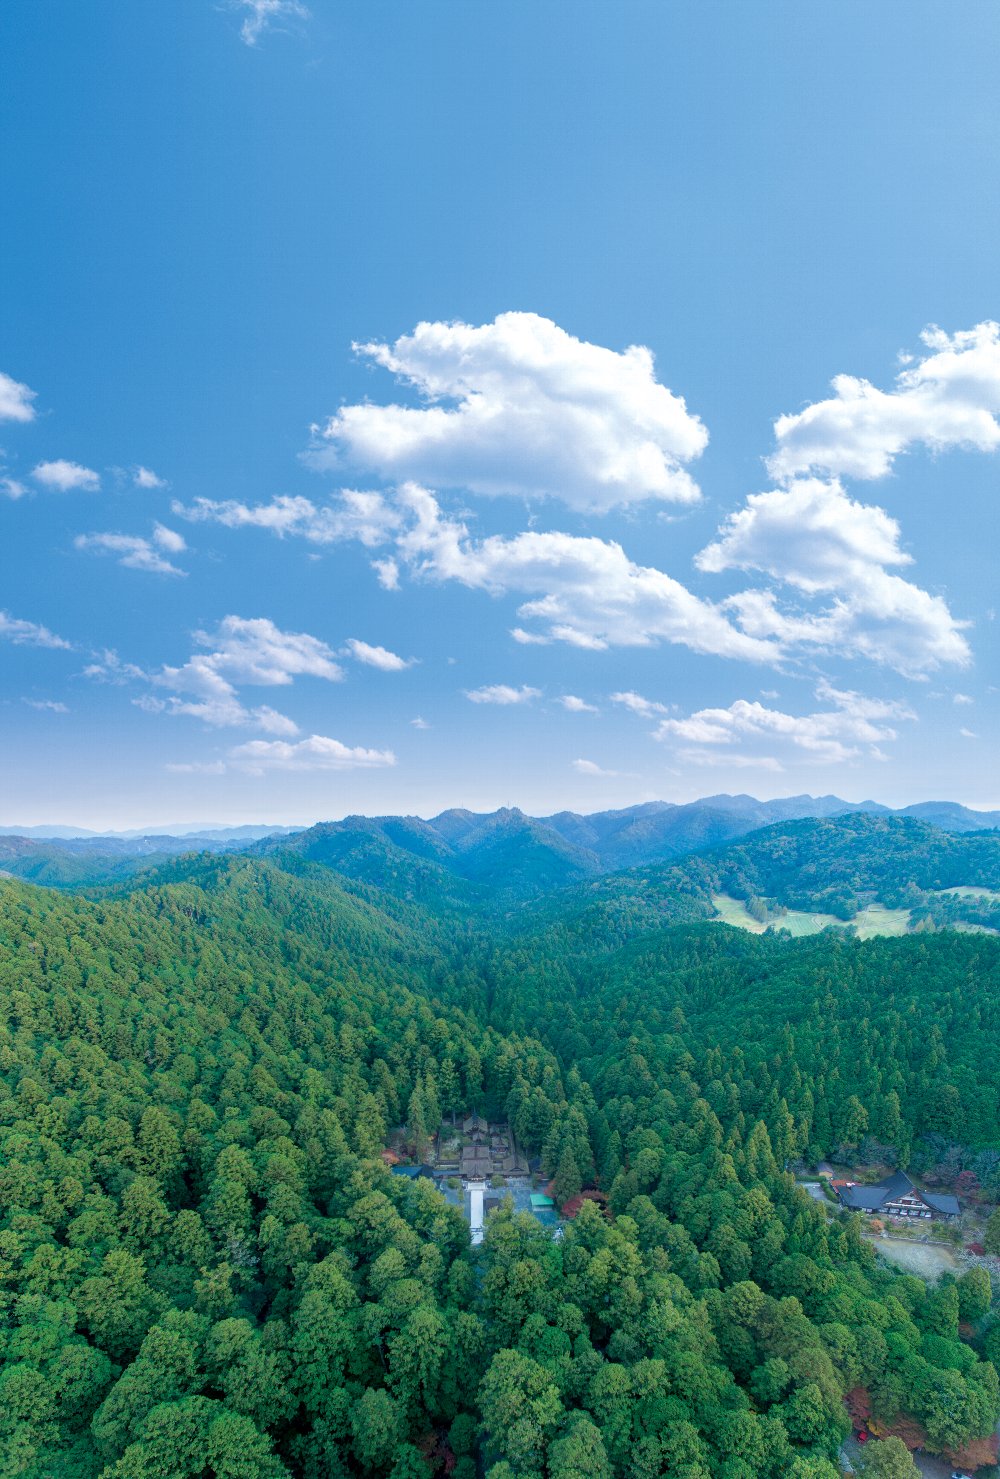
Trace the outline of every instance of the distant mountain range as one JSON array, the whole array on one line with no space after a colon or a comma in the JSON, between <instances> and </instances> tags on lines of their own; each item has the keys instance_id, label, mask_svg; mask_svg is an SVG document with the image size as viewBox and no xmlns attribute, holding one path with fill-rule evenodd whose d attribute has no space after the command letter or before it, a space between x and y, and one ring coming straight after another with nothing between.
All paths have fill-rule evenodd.
<instances>
[{"instance_id":1,"label":"distant mountain range","mask_svg":"<svg viewBox=\"0 0 1000 1479\"><path fill-rule=\"evenodd\" d=\"M319 864L401 898L463 908L490 898L503 902L534 897L613 872L666 862L719 847L775 824L814 818L834 818L852 813L910 818L953 833L1000 830L1000 812L975 812L954 802L925 802L897 810L873 801L853 803L834 796L797 796L762 802L749 795L716 795L686 804L655 802L586 815L568 811L535 818L514 807L483 814L452 808L432 818L353 816L303 829L255 826L152 833L85 834L73 829L19 829L0 836L0 870L45 885L71 887L116 882L185 852L243 852L272 857L295 870Z\"/></svg>"}]
</instances>

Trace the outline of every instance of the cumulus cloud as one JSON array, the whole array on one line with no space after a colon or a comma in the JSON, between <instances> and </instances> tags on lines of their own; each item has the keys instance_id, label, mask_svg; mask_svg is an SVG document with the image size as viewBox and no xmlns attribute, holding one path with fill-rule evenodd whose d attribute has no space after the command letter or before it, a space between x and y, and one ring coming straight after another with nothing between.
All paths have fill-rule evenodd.
<instances>
[{"instance_id":1,"label":"cumulus cloud","mask_svg":"<svg viewBox=\"0 0 1000 1479\"><path fill-rule=\"evenodd\" d=\"M309 676L337 682L344 674L330 646L309 634L283 631L269 619L228 616L212 631L197 631L193 637L199 649L182 664L148 671L122 661L114 651L107 651L85 669L85 677L112 683L144 682L149 688L133 701L146 712L197 718L210 727L252 727L283 738L299 734L297 723L269 705L247 706L239 694L241 685L289 687L298 676Z\"/></svg>"},{"instance_id":2,"label":"cumulus cloud","mask_svg":"<svg viewBox=\"0 0 1000 1479\"><path fill-rule=\"evenodd\" d=\"M294 771L340 771L353 769L389 767L397 764L393 751L346 746L339 740L318 735L313 735L294 744L279 740L271 741L254 740L238 746L229 752L230 763L255 775L273 770Z\"/></svg>"},{"instance_id":3,"label":"cumulus cloud","mask_svg":"<svg viewBox=\"0 0 1000 1479\"><path fill-rule=\"evenodd\" d=\"M405 659L382 646L368 644L352 637L345 643L345 654L366 665L374 667L385 672L395 672L402 671L412 666L418 661L414 658Z\"/></svg>"},{"instance_id":4,"label":"cumulus cloud","mask_svg":"<svg viewBox=\"0 0 1000 1479\"><path fill-rule=\"evenodd\" d=\"M466 697L473 703L505 706L529 703L534 699L541 696L541 690L525 685L516 688L505 684L486 685L474 690L465 690Z\"/></svg>"},{"instance_id":5,"label":"cumulus cloud","mask_svg":"<svg viewBox=\"0 0 1000 1479\"><path fill-rule=\"evenodd\" d=\"M63 492L79 490L86 491L97 491L100 486L100 479L97 472L78 463L64 459L38 462L31 475L41 486L54 491Z\"/></svg>"},{"instance_id":6,"label":"cumulus cloud","mask_svg":"<svg viewBox=\"0 0 1000 1479\"><path fill-rule=\"evenodd\" d=\"M383 543L399 526L401 516L380 493L346 489L340 493L338 506L318 506L306 497L281 495L267 503L250 506L233 500L218 501L198 497L190 506L174 500L172 507L173 514L193 522L213 522L229 528L259 528L280 537L297 536L317 545L326 545L348 540L357 540L367 547L375 547Z\"/></svg>"},{"instance_id":7,"label":"cumulus cloud","mask_svg":"<svg viewBox=\"0 0 1000 1479\"><path fill-rule=\"evenodd\" d=\"M157 490L167 487L167 482L151 470L139 464L132 471L132 479L135 486L143 490Z\"/></svg>"},{"instance_id":8,"label":"cumulus cloud","mask_svg":"<svg viewBox=\"0 0 1000 1479\"><path fill-rule=\"evenodd\" d=\"M971 705L975 702L972 696L958 692L957 691L953 696L953 703L956 705Z\"/></svg>"},{"instance_id":9,"label":"cumulus cloud","mask_svg":"<svg viewBox=\"0 0 1000 1479\"><path fill-rule=\"evenodd\" d=\"M431 725L421 717L417 716L410 721L411 726L422 731L430 729Z\"/></svg>"},{"instance_id":10,"label":"cumulus cloud","mask_svg":"<svg viewBox=\"0 0 1000 1479\"><path fill-rule=\"evenodd\" d=\"M795 414L781 416L775 424L776 450L767 463L773 477L784 480L812 471L870 479L889 473L896 457L918 443L938 452L954 446L992 452L1000 446L1000 425L995 417L1000 408L1000 324L985 321L968 330L949 335L933 325L921 335L927 353L908 364L897 376L892 391L882 391L866 380L843 374L832 380L834 395Z\"/></svg>"},{"instance_id":11,"label":"cumulus cloud","mask_svg":"<svg viewBox=\"0 0 1000 1479\"><path fill-rule=\"evenodd\" d=\"M199 631L194 634L197 645L211 649L206 659L215 672L223 672L235 682L264 685L290 685L297 676L311 676L338 682L343 676L343 668L336 662L334 652L325 642L306 633L285 632L267 618L245 618L229 615L222 620L214 631Z\"/></svg>"},{"instance_id":12,"label":"cumulus cloud","mask_svg":"<svg viewBox=\"0 0 1000 1479\"><path fill-rule=\"evenodd\" d=\"M8 421L20 423L28 423L35 419L36 413L33 403L37 394L25 384L17 381L7 374L0 372L0 421Z\"/></svg>"},{"instance_id":13,"label":"cumulus cloud","mask_svg":"<svg viewBox=\"0 0 1000 1479\"><path fill-rule=\"evenodd\" d=\"M26 620L15 618L4 611L0 611L0 640L6 640L16 645L29 645L52 649L70 650L72 644L58 636L42 625Z\"/></svg>"},{"instance_id":14,"label":"cumulus cloud","mask_svg":"<svg viewBox=\"0 0 1000 1479\"><path fill-rule=\"evenodd\" d=\"M418 579L451 580L495 594L513 592L533 597L519 608L518 616L541 623L541 631L526 634L598 651L613 646L649 646L661 641L680 643L701 652L759 661L774 660L781 654L776 643L741 633L720 608L697 597L659 569L635 565L617 542L565 534L528 531L512 537L494 536L478 541L471 539L464 524L444 517L433 494L416 484L405 485L397 491L397 505L407 514L407 526L396 535L396 554Z\"/></svg>"},{"instance_id":15,"label":"cumulus cloud","mask_svg":"<svg viewBox=\"0 0 1000 1479\"><path fill-rule=\"evenodd\" d=\"M783 647L806 646L868 658L914 677L945 664L963 666L971 659L963 623L954 617L943 597L933 595L887 568L908 566L912 559L900 546L900 525L883 510L851 500L839 483L802 478L787 487L749 496L743 508L730 516L719 531L719 538L695 558L702 571L757 570L793 587L808 597L829 596L833 601L819 610L782 607L774 590L742 591L724 603L743 631L762 640L772 639Z\"/></svg>"},{"instance_id":16,"label":"cumulus cloud","mask_svg":"<svg viewBox=\"0 0 1000 1479\"><path fill-rule=\"evenodd\" d=\"M185 541L179 533L156 522L151 538L112 532L78 535L73 542L78 550L115 555L122 566L151 573L180 576L187 574L165 556L183 552L186 548Z\"/></svg>"},{"instance_id":17,"label":"cumulus cloud","mask_svg":"<svg viewBox=\"0 0 1000 1479\"><path fill-rule=\"evenodd\" d=\"M310 16L309 10L298 0L230 0L230 8L242 12L244 16L240 30L241 39L247 46L255 47L268 30L280 27L282 22L307 20Z\"/></svg>"},{"instance_id":18,"label":"cumulus cloud","mask_svg":"<svg viewBox=\"0 0 1000 1479\"><path fill-rule=\"evenodd\" d=\"M568 711L574 713L598 713L599 711L597 707L572 694L558 696L557 701Z\"/></svg>"},{"instance_id":19,"label":"cumulus cloud","mask_svg":"<svg viewBox=\"0 0 1000 1479\"><path fill-rule=\"evenodd\" d=\"M391 480L417 480L479 494L558 498L579 510L600 511L649 499L691 503L701 495L685 466L704 450L708 432L682 399L656 380L652 351L637 345L620 353L579 339L535 313L509 312L480 327L457 322L424 322L392 343L355 344L356 352L396 375L422 397L424 406L357 404L343 407L319 430L307 458L315 467L354 465Z\"/></svg>"},{"instance_id":20,"label":"cumulus cloud","mask_svg":"<svg viewBox=\"0 0 1000 1479\"><path fill-rule=\"evenodd\" d=\"M897 730L888 721L914 720L915 714L903 703L836 689L823 681L817 687L817 697L831 707L803 715L794 715L762 705L759 701L737 700L727 708L704 708L684 718L662 719L654 735L659 740L681 740L698 748L683 752L680 758L704 757L730 746L763 744L770 749L778 741L820 763L839 763L863 756L883 758L877 746L897 738ZM762 756L726 750L718 764L762 763Z\"/></svg>"},{"instance_id":21,"label":"cumulus cloud","mask_svg":"<svg viewBox=\"0 0 1000 1479\"><path fill-rule=\"evenodd\" d=\"M656 701L652 701L633 691L621 691L610 694L611 701L624 707L644 718L648 718L658 715L666 715L669 711L668 706Z\"/></svg>"}]
</instances>

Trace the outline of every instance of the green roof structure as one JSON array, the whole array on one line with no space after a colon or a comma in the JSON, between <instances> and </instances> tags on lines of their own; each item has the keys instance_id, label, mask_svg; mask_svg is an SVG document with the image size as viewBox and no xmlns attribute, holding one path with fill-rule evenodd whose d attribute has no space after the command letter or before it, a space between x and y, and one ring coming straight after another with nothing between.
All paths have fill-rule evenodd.
<instances>
[{"instance_id":1,"label":"green roof structure","mask_svg":"<svg viewBox=\"0 0 1000 1479\"><path fill-rule=\"evenodd\" d=\"M550 1208L554 1206L554 1202L552 1198L542 1193L531 1193L530 1200L532 1209Z\"/></svg>"}]
</instances>

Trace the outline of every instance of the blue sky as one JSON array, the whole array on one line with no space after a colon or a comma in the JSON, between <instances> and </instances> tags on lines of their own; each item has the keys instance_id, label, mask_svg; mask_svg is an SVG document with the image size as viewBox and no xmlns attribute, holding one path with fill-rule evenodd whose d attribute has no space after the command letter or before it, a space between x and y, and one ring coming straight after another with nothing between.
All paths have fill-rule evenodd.
<instances>
[{"instance_id":1,"label":"blue sky","mask_svg":"<svg viewBox=\"0 0 1000 1479\"><path fill-rule=\"evenodd\" d=\"M700 3L437 5L404 0L251 3L7 0L0 25L10 84L3 99L0 391L4 548L0 657L6 797L0 822L127 826L200 820L300 822L350 813L519 804L538 813L743 790L765 796L821 791L900 804L934 796L998 806L995 573L1000 395L999 144L994 72L1000 15L990 3L893 6Z\"/></svg>"}]
</instances>

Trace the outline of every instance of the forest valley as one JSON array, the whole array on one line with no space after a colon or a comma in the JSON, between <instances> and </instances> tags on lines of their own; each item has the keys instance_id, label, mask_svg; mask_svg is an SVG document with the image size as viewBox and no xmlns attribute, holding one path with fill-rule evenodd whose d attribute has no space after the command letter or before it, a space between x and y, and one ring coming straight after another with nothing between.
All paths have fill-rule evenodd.
<instances>
[{"instance_id":1,"label":"forest valley","mask_svg":"<svg viewBox=\"0 0 1000 1479\"><path fill-rule=\"evenodd\" d=\"M25 1479L477 1479L835 1479L853 1411L957 1462L985 1453L1000 1416L1000 1320L984 1267L930 1284L880 1262L856 1214L808 1199L789 1168L826 1157L897 1164L1000 1200L1000 939L993 929L1000 851L997 833L948 834L906 818L854 817L785 823L711 852L541 889L529 847L525 888L512 861L472 882L374 832L332 861L307 839L276 839L249 852L173 857L130 879L58 890L0 880L0 1473ZM598 1187L558 1236L502 1203L473 1249L465 1217L425 1180L392 1175L380 1154L400 1125L422 1134L469 1110L508 1125L563 1200ZM718 891L773 907L821 909L849 922L859 903L906 904L917 924L900 938L862 940L835 928L798 940L775 928L757 936L713 921L710 899ZM871 1475L916 1472L899 1440L868 1445Z\"/></svg>"}]
</instances>

